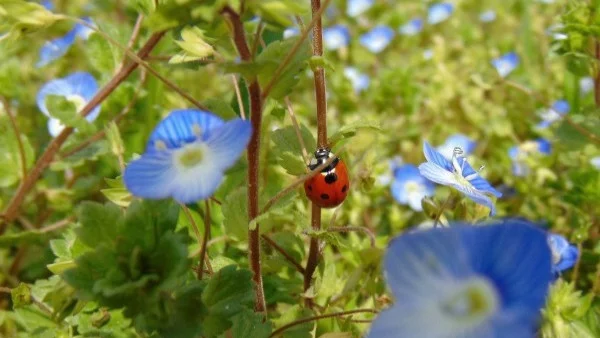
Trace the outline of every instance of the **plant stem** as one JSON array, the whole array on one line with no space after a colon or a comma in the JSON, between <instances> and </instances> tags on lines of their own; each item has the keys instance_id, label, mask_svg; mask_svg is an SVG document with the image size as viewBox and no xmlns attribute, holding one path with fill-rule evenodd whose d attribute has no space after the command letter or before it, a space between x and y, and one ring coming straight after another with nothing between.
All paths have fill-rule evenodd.
<instances>
[{"instance_id":1,"label":"plant stem","mask_svg":"<svg viewBox=\"0 0 600 338\"><path fill-rule=\"evenodd\" d=\"M600 107L600 70L597 70L597 71L596 75L594 79L594 93L595 103L596 107ZM594 55L596 59L600 61L600 41L596 40L595 43L595 51Z\"/></svg>"},{"instance_id":2,"label":"plant stem","mask_svg":"<svg viewBox=\"0 0 600 338\"><path fill-rule=\"evenodd\" d=\"M296 135L301 146L302 154L304 162L307 164L309 163L309 159L307 150L304 141L302 137L300 128L297 120L291 103L289 99L286 95L285 99L284 99L292 122ZM304 168L308 173L308 166Z\"/></svg>"},{"instance_id":3,"label":"plant stem","mask_svg":"<svg viewBox=\"0 0 600 338\"><path fill-rule=\"evenodd\" d=\"M246 117L245 110L242 98L240 89L238 84L238 80L235 74L232 74L231 76L234 87L235 92L238 105L240 111L240 115L243 120L246 120Z\"/></svg>"},{"instance_id":4,"label":"plant stem","mask_svg":"<svg viewBox=\"0 0 600 338\"><path fill-rule=\"evenodd\" d=\"M268 338L274 337L281 334L286 330L294 326L313 321L329 318L360 313L370 313L377 314L378 311L371 309L356 309L352 310L326 314L305 318L292 322L281 327L273 332Z\"/></svg>"},{"instance_id":5,"label":"plant stem","mask_svg":"<svg viewBox=\"0 0 600 338\"><path fill-rule=\"evenodd\" d=\"M320 66L313 69L314 77L316 106L317 110L317 147L322 148L327 147L327 126L326 115L327 111L326 100L326 89L324 69ZM321 7L321 0L311 0L312 18L311 22L313 30L313 38L312 42L313 56L322 57L323 53L322 30L322 24L321 15L325 6ZM313 274L318 264L319 252L319 242L317 237L310 237L309 253L304 276L304 292L310 288ZM321 208L316 204L312 202L311 225L313 230L320 230L321 226ZM306 297L305 304L308 307L312 307L312 299Z\"/></svg>"},{"instance_id":6,"label":"plant stem","mask_svg":"<svg viewBox=\"0 0 600 338\"><path fill-rule=\"evenodd\" d=\"M252 127L252 134L247 148L248 160L248 217L249 223L259 215L258 197L259 199L259 183L260 141L262 118L262 112L263 100L261 94L261 89L257 79L252 79L248 87L250 99L250 119ZM260 258L260 237L259 226L257 223L255 227L248 230L248 253L251 271L252 271L255 290L255 312L266 313L266 304L262 278ZM229 19L232 26L234 43L241 59L246 62L251 62L252 56L246 38L244 28L239 15L230 6L225 6L221 12Z\"/></svg>"},{"instance_id":7,"label":"plant stem","mask_svg":"<svg viewBox=\"0 0 600 338\"><path fill-rule=\"evenodd\" d=\"M266 235L265 236L264 234L260 236L271 246L283 256L290 263L301 273L303 274L305 273L305 269L290 255L282 248L272 239Z\"/></svg>"},{"instance_id":8,"label":"plant stem","mask_svg":"<svg viewBox=\"0 0 600 338\"><path fill-rule=\"evenodd\" d=\"M26 160L26 156L19 128L9 102L7 98L3 97L0 97L0 101L4 106L5 111L8 116L16 138L19 154L21 164L22 176L23 180L27 174Z\"/></svg>"},{"instance_id":9,"label":"plant stem","mask_svg":"<svg viewBox=\"0 0 600 338\"><path fill-rule=\"evenodd\" d=\"M64 143L74 130L72 127L67 127L55 138L51 142L24 179L19 186L15 194L9 203L3 214L3 223L0 224L0 235L5 232L7 224L15 219L27 193L32 189L35 183L45 169L52 161L54 157ZM130 62L125 66L105 85L96 94L81 110L80 115L84 117L89 114L92 110L106 99L138 66L137 62ZM145 58L152 50L166 33L166 31L162 31L153 34L146 43L140 50L137 55L141 59Z\"/></svg>"},{"instance_id":10,"label":"plant stem","mask_svg":"<svg viewBox=\"0 0 600 338\"><path fill-rule=\"evenodd\" d=\"M199 261L201 266L198 273L199 275L199 279L202 279L203 270L202 264L205 264L208 271L211 275L214 272L208 258L207 253L207 244L210 237L211 231L210 204L208 200L205 200L205 210L206 208L204 220L205 230L203 239L201 245L200 257Z\"/></svg>"},{"instance_id":11,"label":"plant stem","mask_svg":"<svg viewBox=\"0 0 600 338\"><path fill-rule=\"evenodd\" d=\"M452 191L449 196L446 199L440 208L436 216L434 221L433 228L436 228L445 209L452 199Z\"/></svg>"}]
</instances>

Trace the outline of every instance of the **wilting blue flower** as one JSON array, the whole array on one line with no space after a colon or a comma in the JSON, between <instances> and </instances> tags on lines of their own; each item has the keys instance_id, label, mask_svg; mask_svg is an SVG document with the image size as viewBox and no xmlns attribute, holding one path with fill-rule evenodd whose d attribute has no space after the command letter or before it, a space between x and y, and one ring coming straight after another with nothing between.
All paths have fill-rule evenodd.
<instances>
[{"instance_id":1,"label":"wilting blue flower","mask_svg":"<svg viewBox=\"0 0 600 338\"><path fill-rule=\"evenodd\" d=\"M371 53L378 53L384 50L389 44L392 40L394 36L394 30L387 26L380 25L375 27L370 31L364 34L360 37L360 41L361 45L368 49Z\"/></svg>"},{"instance_id":2,"label":"wilting blue flower","mask_svg":"<svg viewBox=\"0 0 600 338\"><path fill-rule=\"evenodd\" d=\"M323 35L324 47L329 50L337 50L344 47L348 46L350 39L350 35L349 31L347 27L342 25L337 25L330 27L323 29Z\"/></svg>"},{"instance_id":3,"label":"wilting blue flower","mask_svg":"<svg viewBox=\"0 0 600 338\"><path fill-rule=\"evenodd\" d=\"M414 211L422 211L422 207L421 202L423 198L434 195L435 185L420 174L419 170L415 165L407 164L396 168L394 171L394 178L391 187L391 191L392 195L397 202L403 205L409 205Z\"/></svg>"},{"instance_id":4,"label":"wilting blue flower","mask_svg":"<svg viewBox=\"0 0 600 338\"><path fill-rule=\"evenodd\" d=\"M396 301L390 308L380 313L371 326L368 338L412 338L421 337L434 338L451 337L472 338L495 337L510 337L533 338L552 278L551 267L551 255L545 232L525 221L511 220L500 224L473 226L453 223L449 228L437 228L408 232L392 240L385 255L384 264L386 281Z\"/></svg>"},{"instance_id":5,"label":"wilting blue flower","mask_svg":"<svg viewBox=\"0 0 600 338\"><path fill-rule=\"evenodd\" d=\"M226 122L208 112L193 109L173 110L153 131L147 144L145 152L141 157L130 162L124 173L125 186L133 195L149 199L161 199L171 197L181 203L190 203L210 197L217 188L223 179L224 171L232 166L238 159L246 147L251 135L251 126L249 121L237 119Z\"/></svg>"},{"instance_id":6,"label":"wilting blue flower","mask_svg":"<svg viewBox=\"0 0 600 338\"><path fill-rule=\"evenodd\" d=\"M349 79L356 93L360 92L368 88L370 83L370 79L368 75L364 74L354 67L346 67L344 70L345 77Z\"/></svg>"},{"instance_id":7,"label":"wilting blue flower","mask_svg":"<svg viewBox=\"0 0 600 338\"><path fill-rule=\"evenodd\" d=\"M570 106L568 102L564 100L558 100L553 103L552 107L539 113L542 120L537 126L539 128L546 128L555 122L559 120L566 114L570 111Z\"/></svg>"},{"instance_id":8,"label":"wilting blue flower","mask_svg":"<svg viewBox=\"0 0 600 338\"><path fill-rule=\"evenodd\" d=\"M291 27L286 29L285 29L283 33L283 38L286 39L296 36L297 36L301 33L300 32L299 28L295 27Z\"/></svg>"},{"instance_id":9,"label":"wilting blue flower","mask_svg":"<svg viewBox=\"0 0 600 338\"><path fill-rule=\"evenodd\" d=\"M427 22L432 25L437 24L446 20L450 17L454 9L454 5L450 3L437 3L429 7L428 12Z\"/></svg>"},{"instance_id":10,"label":"wilting blue flower","mask_svg":"<svg viewBox=\"0 0 600 338\"><path fill-rule=\"evenodd\" d=\"M39 60L36 65L36 67L42 67L61 57L66 54L69 49L75 42L76 38L80 38L84 40L88 39L93 30L79 23L77 23L65 36L46 42L41 49L39 55ZM88 18L83 19L90 24L93 22Z\"/></svg>"},{"instance_id":11,"label":"wilting blue flower","mask_svg":"<svg viewBox=\"0 0 600 338\"><path fill-rule=\"evenodd\" d=\"M517 54L513 52L510 52L498 58L492 60L492 64L495 68L500 76L504 78L512 72L519 64L519 58Z\"/></svg>"},{"instance_id":12,"label":"wilting blue flower","mask_svg":"<svg viewBox=\"0 0 600 338\"><path fill-rule=\"evenodd\" d=\"M473 140L465 135L461 134L453 134L447 138L443 144L437 147L437 149L446 159L451 160L454 155L455 148L460 148L463 152L463 156L468 156L472 154L476 147L477 143Z\"/></svg>"},{"instance_id":13,"label":"wilting blue flower","mask_svg":"<svg viewBox=\"0 0 600 338\"><path fill-rule=\"evenodd\" d=\"M570 244L563 236L556 234L548 234L548 242L551 250L552 256L552 269L553 273L557 276L563 271L572 267L576 264L579 252L577 247Z\"/></svg>"},{"instance_id":14,"label":"wilting blue flower","mask_svg":"<svg viewBox=\"0 0 600 338\"><path fill-rule=\"evenodd\" d=\"M374 3L374 0L348 0L347 5L347 15L351 17L356 17L360 15L366 11L371 8Z\"/></svg>"},{"instance_id":15,"label":"wilting blue flower","mask_svg":"<svg viewBox=\"0 0 600 338\"><path fill-rule=\"evenodd\" d=\"M597 156L590 159L590 164L596 168L596 169L600 170L600 156Z\"/></svg>"},{"instance_id":16,"label":"wilting blue flower","mask_svg":"<svg viewBox=\"0 0 600 338\"><path fill-rule=\"evenodd\" d=\"M494 21L496 18L496 12L492 10L487 10L479 14L481 15L479 17L479 18L481 22L488 23Z\"/></svg>"},{"instance_id":17,"label":"wilting blue flower","mask_svg":"<svg viewBox=\"0 0 600 338\"><path fill-rule=\"evenodd\" d=\"M400 27L399 30L400 34L408 36L412 36L417 34L421 32L424 26L423 19L419 18L414 18L409 21Z\"/></svg>"},{"instance_id":18,"label":"wilting blue flower","mask_svg":"<svg viewBox=\"0 0 600 338\"><path fill-rule=\"evenodd\" d=\"M579 86L581 94L586 94L590 92L594 89L594 80L592 77L588 76L584 77L579 80Z\"/></svg>"},{"instance_id":19,"label":"wilting blue flower","mask_svg":"<svg viewBox=\"0 0 600 338\"><path fill-rule=\"evenodd\" d=\"M502 194L491 186L488 181L483 178L475 171L461 154L461 150L457 148L451 161L447 160L443 155L438 152L426 142L424 142L424 153L427 161L419 166L419 170L424 177L436 183L452 187L456 189L475 202L487 206L490 210L490 216L495 215L495 207L491 199L488 195L492 195L500 198Z\"/></svg>"},{"instance_id":20,"label":"wilting blue flower","mask_svg":"<svg viewBox=\"0 0 600 338\"><path fill-rule=\"evenodd\" d=\"M64 127L59 120L52 117L47 107L46 102L47 97L51 95L61 96L74 104L77 112L79 112L92 98L98 90L98 86L94 77L90 74L86 72L75 72L64 78L55 79L48 82L41 87L37 94L36 101L38 107L43 114L50 118L48 122L48 128L51 135L55 137L61 132ZM100 106L96 106L86 117L87 121L92 122L97 118L100 112Z\"/></svg>"},{"instance_id":21,"label":"wilting blue flower","mask_svg":"<svg viewBox=\"0 0 600 338\"><path fill-rule=\"evenodd\" d=\"M551 146L550 142L540 137L539 139L527 141L519 145L509 148L509 155L512 161L513 174L516 176L526 176L529 172L529 168L526 162L527 158L531 156L536 154L547 155L551 153Z\"/></svg>"}]
</instances>

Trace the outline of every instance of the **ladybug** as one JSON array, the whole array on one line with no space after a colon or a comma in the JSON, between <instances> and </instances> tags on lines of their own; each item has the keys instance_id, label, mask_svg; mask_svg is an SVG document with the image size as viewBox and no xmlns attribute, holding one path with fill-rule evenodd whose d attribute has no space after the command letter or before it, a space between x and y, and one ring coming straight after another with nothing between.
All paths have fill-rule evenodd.
<instances>
[{"instance_id":1,"label":"ladybug","mask_svg":"<svg viewBox=\"0 0 600 338\"><path fill-rule=\"evenodd\" d=\"M304 182L304 187L307 197L314 203L323 208L332 208L341 204L345 199L348 193L350 186L348 175L347 168L343 161L336 156L327 148L319 148L314 154L315 156L307 166L312 171L332 157L336 158L319 173Z\"/></svg>"}]
</instances>

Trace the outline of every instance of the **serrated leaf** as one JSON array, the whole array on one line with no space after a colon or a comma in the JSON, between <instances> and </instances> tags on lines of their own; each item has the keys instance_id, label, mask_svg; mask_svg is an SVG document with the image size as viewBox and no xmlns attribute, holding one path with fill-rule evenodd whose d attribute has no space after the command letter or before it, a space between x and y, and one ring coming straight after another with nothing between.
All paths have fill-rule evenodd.
<instances>
[{"instance_id":1,"label":"serrated leaf","mask_svg":"<svg viewBox=\"0 0 600 338\"><path fill-rule=\"evenodd\" d=\"M248 222L247 201L247 190L245 187L241 187L228 195L223 204L222 207L224 218L223 224L225 229L225 233L229 236L240 241L247 240L249 221Z\"/></svg>"},{"instance_id":2,"label":"serrated leaf","mask_svg":"<svg viewBox=\"0 0 600 338\"><path fill-rule=\"evenodd\" d=\"M109 149L109 143L105 140L101 140L91 144L84 149L73 154L65 158L58 160L53 161L50 168L55 171L61 171L67 169L71 169L83 165L87 161L91 161L96 160L104 154L108 153Z\"/></svg>"},{"instance_id":3,"label":"serrated leaf","mask_svg":"<svg viewBox=\"0 0 600 338\"><path fill-rule=\"evenodd\" d=\"M0 4L0 31L5 32L11 29L11 34L30 33L47 27L64 17L55 14L49 11L44 7L37 3L20 0L3 0Z\"/></svg>"},{"instance_id":4,"label":"serrated leaf","mask_svg":"<svg viewBox=\"0 0 600 338\"><path fill-rule=\"evenodd\" d=\"M307 61L310 56L308 44L305 40L297 51L283 70L273 86L270 92L269 96L276 99L282 98L291 92L299 80L298 76L307 65ZM296 41L295 37L287 40L273 42L266 47L257 58L256 62L262 66L258 74L258 80L262 87L266 86L272 79L273 75Z\"/></svg>"},{"instance_id":5,"label":"serrated leaf","mask_svg":"<svg viewBox=\"0 0 600 338\"><path fill-rule=\"evenodd\" d=\"M288 174L295 176L299 176L307 173L307 167L302 158L297 155L293 154L289 152L284 152L279 154L278 163L285 169Z\"/></svg>"},{"instance_id":6,"label":"serrated leaf","mask_svg":"<svg viewBox=\"0 0 600 338\"><path fill-rule=\"evenodd\" d=\"M333 134L329 139L329 144L333 145L345 139L355 136L358 131L364 130L368 130L381 131L380 123L373 121L368 121L360 120L355 122L345 125Z\"/></svg>"},{"instance_id":7,"label":"serrated leaf","mask_svg":"<svg viewBox=\"0 0 600 338\"><path fill-rule=\"evenodd\" d=\"M86 202L82 203L78 210L78 220L81 225L75 229L79 239L85 244L92 248L102 244L112 245L115 241L118 235L119 229L123 224L123 214L117 205L110 203L102 204L94 202Z\"/></svg>"},{"instance_id":8,"label":"serrated leaf","mask_svg":"<svg viewBox=\"0 0 600 338\"><path fill-rule=\"evenodd\" d=\"M243 309L238 315L233 318L233 324L231 332L233 337L243 337L264 338L268 338L272 331L271 322L263 322L264 316L249 309Z\"/></svg>"},{"instance_id":9,"label":"serrated leaf","mask_svg":"<svg viewBox=\"0 0 600 338\"><path fill-rule=\"evenodd\" d=\"M203 30L197 27L185 27L181 32L181 36L182 40L175 40L176 44L180 46L184 50L173 57L169 60L169 63L179 63L199 60L204 59L214 54L214 48L208 43Z\"/></svg>"},{"instance_id":10,"label":"serrated leaf","mask_svg":"<svg viewBox=\"0 0 600 338\"><path fill-rule=\"evenodd\" d=\"M47 240L50 234L34 230L32 231L23 231L16 233L5 234L0 237L0 248L8 248L16 246L26 245L39 245L44 244Z\"/></svg>"},{"instance_id":11,"label":"serrated leaf","mask_svg":"<svg viewBox=\"0 0 600 338\"><path fill-rule=\"evenodd\" d=\"M271 139L272 139L277 151L282 153L287 152L300 156L302 153L302 148L296 132L293 126L286 126L286 127L277 129L271 133ZM300 133L307 151L309 154L316 149L316 141L313 135L308 128L301 124L300 127Z\"/></svg>"}]
</instances>

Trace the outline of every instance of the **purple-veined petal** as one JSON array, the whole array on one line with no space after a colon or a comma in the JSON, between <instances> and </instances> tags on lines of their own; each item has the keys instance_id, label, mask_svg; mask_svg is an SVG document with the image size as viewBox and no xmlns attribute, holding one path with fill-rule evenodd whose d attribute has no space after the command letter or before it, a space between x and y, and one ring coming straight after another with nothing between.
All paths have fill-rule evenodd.
<instances>
[{"instance_id":1,"label":"purple-veined petal","mask_svg":"<svg viewBox=\"0 0 600 338\"><path fill-rule=\"evenodd\" d=\"M453 171L453 167L452 163L448 160L441 154L432 147L430 145L428 142L424 142L423 149L425 157L428 161L437 165L446 170L451 172Z\"/></svg>"}]
</instances>

